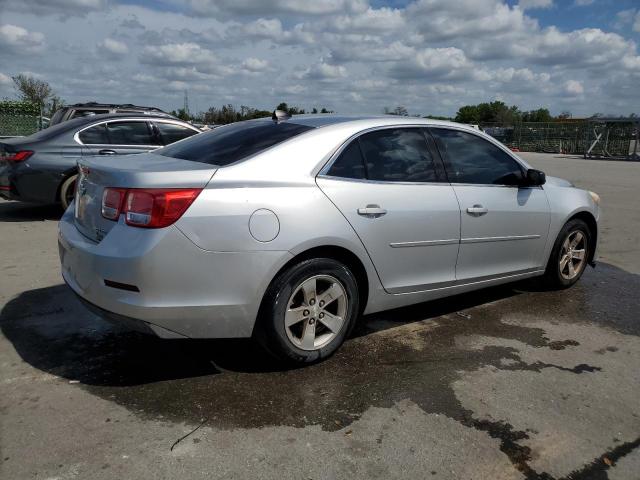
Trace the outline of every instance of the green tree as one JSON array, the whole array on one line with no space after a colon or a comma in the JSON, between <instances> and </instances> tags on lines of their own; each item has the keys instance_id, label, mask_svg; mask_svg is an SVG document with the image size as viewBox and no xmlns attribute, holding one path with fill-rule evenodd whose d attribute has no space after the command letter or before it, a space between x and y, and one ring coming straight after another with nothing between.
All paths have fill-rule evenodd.
<instances>
[{"instance_id":1,"label":"green tree","mask_svg":"<svg viewBox=\"0 0 640 480\"><path fill-rule=\"evenodd\" d=\"M37 79L33 77L22 74L12 77L16 90L20 93L21 100L30 102L35 104L44 111L46 101L53 95L52 90L49 84L45 81Z\"/></svg>"},{"instance_id":2,"label":"green tree","mask_svg":"<svg viewBox=\"0 0 640 480\"><path fill-rule=\"evenodd\" d=\"M554 120L552 116L547 108L541 108L539 109L530 111L522 113L522 122L550 122Z\"/></svg>"},{"instance_id":3,"label":"green tree","mask_svg":"<svg viewBox=\"0 0 640 480\"><path fill-rule=\"evenodd\" d=\"M479 117L478 106L474 105L467 105L460 108L456 114L454 119L456 122L474 124L478 124L480 121Z\"/></svg>"}]
</instances>

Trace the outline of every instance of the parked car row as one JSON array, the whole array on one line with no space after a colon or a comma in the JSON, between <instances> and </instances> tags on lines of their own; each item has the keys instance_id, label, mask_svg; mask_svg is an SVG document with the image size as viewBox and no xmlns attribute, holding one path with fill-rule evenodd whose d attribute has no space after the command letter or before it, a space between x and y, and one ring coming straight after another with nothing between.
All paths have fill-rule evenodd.
<instances>
[{"instance_id":1,"label":"parked car row","mask_svg":"<svg viewBox=\"0 0 640 480\"><path fill-rule=\"evenodd\" d=\"M199 129L186 122L163 115L137 114L102 114L80 117L57 124L29 136L0 140L0 196L7 199L50 204L59 203L66 209L73 199L77 174L77 163L81 158L94 155L105 156L132 154L146 152L200 133Z\"/></svg>"}]
</instances>

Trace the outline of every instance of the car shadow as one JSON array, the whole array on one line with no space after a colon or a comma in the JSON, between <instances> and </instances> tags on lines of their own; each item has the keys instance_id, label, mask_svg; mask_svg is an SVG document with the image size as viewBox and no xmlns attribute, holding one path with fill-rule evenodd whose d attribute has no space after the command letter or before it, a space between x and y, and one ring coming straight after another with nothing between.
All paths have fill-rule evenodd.
<instances>
[{"instance_id":1,"label":"car shadow","mask_svg":"<svg viewBox=\"0 0 640 480\"><path fill-rule=\"evenodd\" d=\"M390 406L397 400L409 397L429 412L442 412L456 419L465 417L451 387L461 371L474 371L489 365L497 369L540 370L554 365L524 363L512 345L519 342L538 348L560 349L579 344L572 338L552 341L538 322L593 323L631 335L640 334L637 318L640 277L609 265L600 265L597 270L589 269L577 285L566 291L539 291L533 282L520 282L365 316L351 336L333 357L322 363L304 368L289 368L271 359L250 340L162 340L114 326L89 313L66 286L60 285L26 291L9 300L0 313L0 329L24 362L60 380L76 383L92 394L126 407L139 415L192 422L211 417L221 427L322 424L324 428L334 430L348 424L371 405ZM500 338L503 345L471 350L460 346L460 339L469 338ZM304 415L293 413L304 404Z\"/></svg>"},{"instance_id":2,"label":"car shadow","mask_svg":"<svg viewBox=\"0 0 640 480\"><path fill-rule=\"evenodd\" d=\"M266 353L251 339L185 340L165 340L136 332L100 319L85 309L65 284L23 292L8 302L0 313L0 330L10 340L23 360L42 371L83 384L117 386L136 385L167 380L217 374L226 371L254 373L286 371L293 368L274 359ZM362 317L353 332L352 338L361 337L405 324L427 320L520 294L512 286L498 287Z\"/></svg>"},{"instance_id":3,"label":"car shadow","mask_svg":"<svg viewBox=\"0 0 640 480\"><path fill-rule=\"evenodd\" d=\"M59 220L63 213L62 208L58 205L44 205L32 204L15 201L8 201L0 200L0 222L27 222L51 220Z\"/></svg>"},{"instance_id":4,"label":"car shadow","mask_svg":"<svg viewBox=\"0 0 640 480\"><path fill-rule=\"evenodd\" d=\"M24 361L41 370L57 376L87 384L116 386L137 385L167 380L218 374L225 371L252 373L287 371L289 367L272 359L250 339L192 340L165 340L131 331L104 321L87 311L65 284L23 292L8 302L0 313L0 329ZM425 323L448 317L464 323L471 329L475 328L473 308L488 306L502 314L507 304L514 310L528 311L563 302L563 292L547 292L534 281L523 281L369 315L360 319L349 341L409 324L420 322ZM571 290L572 294L593 287L587 285L593 273L588 270L581 282ZM607 265L605 273L634 277L633 283L638 285L637 276ZM603 286L598 286L598 295L589 297L592 303L594 299L607 300L602 294ZM622 329L633 330L636 325L617 325Z\"/></svg>"}]
</instances>

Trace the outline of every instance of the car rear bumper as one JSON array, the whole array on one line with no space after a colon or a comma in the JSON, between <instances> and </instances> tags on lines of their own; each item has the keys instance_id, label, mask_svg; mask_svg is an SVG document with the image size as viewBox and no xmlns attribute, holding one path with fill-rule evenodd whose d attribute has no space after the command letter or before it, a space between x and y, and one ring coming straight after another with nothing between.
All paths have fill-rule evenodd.
<instances>
[{"instance_id":1,"label":"car rear bumper","mask_svg":"<svg viewBox=\"0 0 640 480\"><path fill-rule=\"evenodd\" d=\"M282 251L220 252L205 251L196 246L174 226L163 229L140 229L119 223L113 227L100 243L96 243L83 236L74 225L73 208L69 208L59 223L59 247L63 279L92 311L107 319L166 338L223 338L251 336L262 297L270 281L282 265L291 258L291 253Z\"/></svg>"}]
</instances>

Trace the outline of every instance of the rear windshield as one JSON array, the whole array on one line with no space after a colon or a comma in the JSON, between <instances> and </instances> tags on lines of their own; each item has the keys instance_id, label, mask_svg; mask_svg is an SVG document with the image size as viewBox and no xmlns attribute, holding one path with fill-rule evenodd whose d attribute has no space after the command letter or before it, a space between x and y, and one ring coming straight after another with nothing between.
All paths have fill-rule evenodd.
<instances>
[{"instance_id":1,"label":"rear windshield","mask_svg":"<svg viewBox=\"0 0 640 480\"><path fill-rule=\"evenodd\" d=\"M218 166L225 166L258 153L286 140L312 129L313 127L286 122L282 123L261 119L232 124L199 134L179 142L157 150L153 152L168 157L200 162Z\"/></svg>"}]
</instances>

